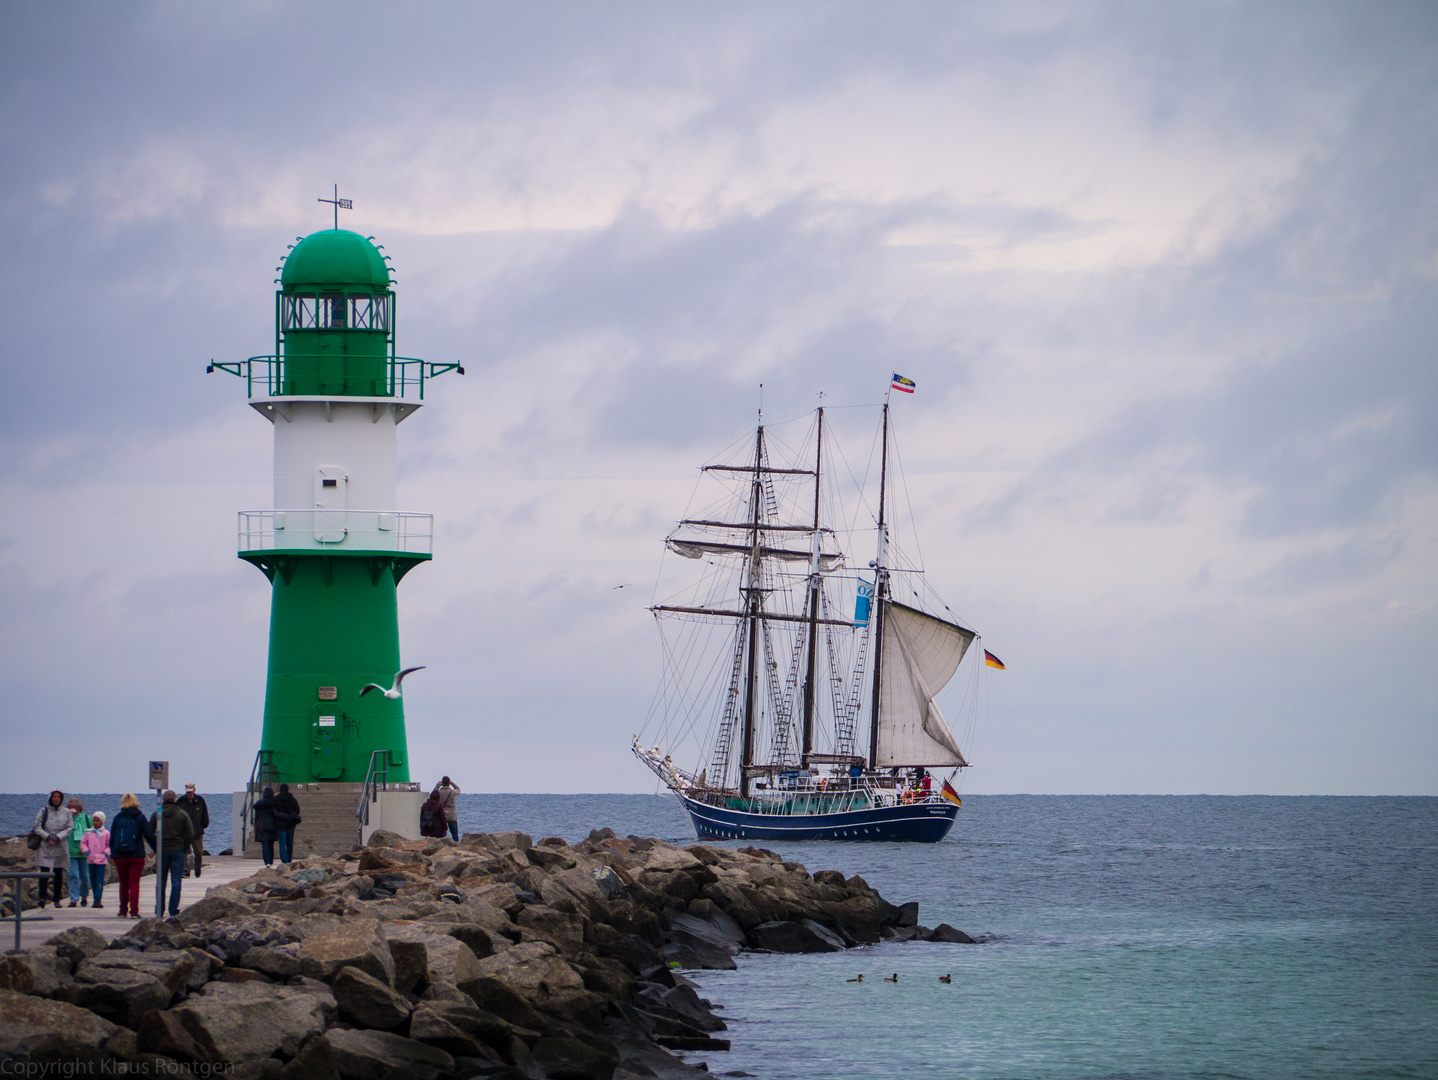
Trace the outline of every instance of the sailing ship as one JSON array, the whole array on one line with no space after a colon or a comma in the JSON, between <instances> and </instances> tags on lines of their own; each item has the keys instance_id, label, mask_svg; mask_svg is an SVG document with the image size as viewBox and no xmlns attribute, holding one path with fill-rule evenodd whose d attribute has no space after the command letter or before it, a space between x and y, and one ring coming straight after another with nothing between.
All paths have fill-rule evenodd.
<instances>
[{"instance_id":1,"label":"sailing ship","mask_svg":"<svg viewBox=\"0 0 1438 1080\"><path fill-rule=\"evenodd\" d=\"M882 405L877 505L871 514L845 510L835 479L849 468L838 447L829 448L824 407L817 408L798 452L789 450L760 420L752 442L736 444L730 460L703 466L700 482L718 486L721 498L680 521L666 539L667 551L700 564L698 580L652 607L663 645L665 673L643 732L633 739L632 751L683 804L700 838L939 842L949 833L961 803L950 779L968 763L935 699L956 674L978 635L956 620L894 538L889 503L895 502L889 402ZM843 547L861 542L872 529L878 553L866 567L851 568ZM980 650L974 650L966 706L976 713ZM938 784L929 770L951 770ZM841 468L828 467L837 452Z\"/></svg>"}]
</instances>

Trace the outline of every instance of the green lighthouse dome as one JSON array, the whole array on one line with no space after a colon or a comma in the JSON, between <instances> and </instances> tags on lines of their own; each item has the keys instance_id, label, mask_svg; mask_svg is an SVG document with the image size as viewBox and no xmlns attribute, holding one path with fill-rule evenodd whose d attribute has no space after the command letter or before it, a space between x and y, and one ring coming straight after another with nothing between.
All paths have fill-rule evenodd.
<instances>
[{"instance_id":1,"label":"green lighthouse dome","mask_svg":"<svg viewBox=\"0 0 1438 1080\"><path fill-rule=\"evenodd\" d=\"M280 285L287 292L298 288L346 286L387 290L390 284L386 263L374 245L363 236L348 230L331 229L314 233L300 241L291 251L284 264Z\"/></svg>"}]
</instances>

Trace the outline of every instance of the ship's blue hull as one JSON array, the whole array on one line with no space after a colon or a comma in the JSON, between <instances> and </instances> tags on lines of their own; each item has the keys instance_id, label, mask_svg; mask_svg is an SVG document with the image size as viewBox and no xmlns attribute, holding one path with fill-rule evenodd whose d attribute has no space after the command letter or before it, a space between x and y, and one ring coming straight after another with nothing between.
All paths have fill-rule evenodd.
<instances>
[{"instance_id":1,"label":"ship's blue hull","mask_svg":"<svg viewBox=\"0 0 1438 1080\"><path fill-rule=\"evenodd\" d=\"M680 795L681 800L701 839L878 841L934 843L946 837L954 822L959 807L947 802L886 806L839 812L782 815L756 813L704 804Z\"/></svg>"}]
</instances>

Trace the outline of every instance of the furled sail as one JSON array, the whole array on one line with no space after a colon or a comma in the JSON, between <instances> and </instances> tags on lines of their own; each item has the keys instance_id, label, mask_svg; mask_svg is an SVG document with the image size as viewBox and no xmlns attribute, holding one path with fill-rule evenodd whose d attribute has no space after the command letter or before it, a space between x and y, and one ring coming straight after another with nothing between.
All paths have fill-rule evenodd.
<instances>
[{"instance_id":1,"label":"furled sail","mask_svg":"<svg viewBox=\"0 0 1438 1080\"><path fill-rule=\"evenodd\" d=\"M695 540L670 538L666 542L667 547L676 554L689 559L698 559L707 554L728 554L749 555L753 549L748 545ZM809 551L761 546L759 550L761 557L789 561L809 561L812 556ZM842 566L843 554L820 554L820 569L826 573Z\"/></svg>"},{"instance_id":2,"label":"furled sail","mask_svg":"<svg viewBox=\"0 0 1438 1080\"><path fill-rule=\"evenodd\" d=\"M972 631L898 603L888 602L885 607L878 747L875 763L876 767L962 766L967 764L934 698L952 677L975 636Z\"/></svg>"}]
</instances>

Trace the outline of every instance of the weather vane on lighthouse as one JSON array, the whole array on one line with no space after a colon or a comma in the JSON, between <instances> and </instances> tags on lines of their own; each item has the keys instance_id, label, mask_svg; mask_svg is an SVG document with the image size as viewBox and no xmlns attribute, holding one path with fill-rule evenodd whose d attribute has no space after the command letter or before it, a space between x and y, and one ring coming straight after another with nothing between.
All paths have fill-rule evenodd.
<instances>
[{"instance_id":1,"label":"weather vane on lighthouse","mask_svg":"<svg viewBox=\"0 0 1438 1080\"><path fill-rule=\"evenodd\" d=\"M338 198L337 183L334 187L334 197L328 200L321 198L316 199L320 202L332 204L334 211L334 228L338 230L338 210L342 208L345 209L353 209L352 200Z\"/></svg>"}]
</instances>

